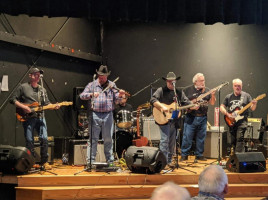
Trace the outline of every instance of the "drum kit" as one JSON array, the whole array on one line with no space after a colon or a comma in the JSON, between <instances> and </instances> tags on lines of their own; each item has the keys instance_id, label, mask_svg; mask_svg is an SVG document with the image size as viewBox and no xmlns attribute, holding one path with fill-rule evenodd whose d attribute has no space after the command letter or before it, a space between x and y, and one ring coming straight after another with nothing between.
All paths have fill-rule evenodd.
<instances>
[{"instance_id":1,"label":"drum kit","mask_svg":"<svg viewBox=\"0 0 268 200\"><path fill-rule=\"evenodd\" d=\"M118 157L121 158L126 150L129 146L133 145L134 138L137 138L138 133L143 126L143 116L142 111L147 109L150 108L150 103L139 105L137 110L132 112L125 110L121 110L116 114L115 119L116 126L115 133L115 138L116 138L115 142L115 146L116 152Z\"/></svg>"},{"instance_id":2,"label":"drum kit","mask_svg":"<svg viewBox=\"0 0 268 200\"><path fill-rule=\"evenodd\" d=\"M137 121L139 121L140 128L141 127L142 127L143 116L142 111L147 109L150 108L150 103L146 103L139 106L138 105L138 109L132 112L125 110L121 110L117 113L116 118L116 126L126 132L134 133L137 132ZM139 115L139 120L137 120L137 112L139 111L142 113L140 114Z\"/></svg>"}]
</instances>

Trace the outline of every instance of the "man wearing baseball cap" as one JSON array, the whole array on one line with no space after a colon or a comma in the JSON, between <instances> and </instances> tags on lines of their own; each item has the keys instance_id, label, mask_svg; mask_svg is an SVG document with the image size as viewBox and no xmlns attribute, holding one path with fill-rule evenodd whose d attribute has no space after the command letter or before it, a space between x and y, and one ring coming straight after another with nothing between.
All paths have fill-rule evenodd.
<instances>
[{"instance_id":1,"label":"man wearing baseball cap","mask_svg":"<svg viewBox=\"0 0 268 200\"><path fill-rule=\"evenodd\" d=\"M44 72L37 68L31 68L29 71L29 82L24 83L18 86L18 87L13 94L10 99L10 103L15 105L17 108L17 113L20 109L20 114L23 113L22 124L23 124L25 140L26 142L26 146L30 151L35 158L37 157L34 147L34 130L38 131L39 140L41 148L40 152L41 158L41 168L46 169L51 169L51 166L47 163L48 159L48 148L47 131L47 127L45 118L43 113L44 111L39 112L35 112L31 109L30 105L37 102L40 105L47 105L51 103L48 98L46 89L41 87L38 83L39 83L40 79ZM57 103L52 109L57 109L60 107Z\"/></svg>"}]
</instances>

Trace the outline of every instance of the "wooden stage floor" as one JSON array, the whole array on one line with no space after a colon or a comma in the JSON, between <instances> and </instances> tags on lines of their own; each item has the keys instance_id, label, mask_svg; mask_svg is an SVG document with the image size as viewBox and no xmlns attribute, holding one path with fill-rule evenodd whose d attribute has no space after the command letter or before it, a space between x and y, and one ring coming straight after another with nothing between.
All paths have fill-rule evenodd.
<instances>
[{"instance_id":1,"label":"wooden stage floor","mask_svg":"<svg viewBox=\"0 0 268 200\"><path fill-rule=\"evenodd\" d=\"M188 161L179 163L180 168L172 170L162 170L161 173L149 175L147 174L139 174L133 173L127 169L123 168L116 172L95 172L93 169L91 172L85 171L76 175L74 174L83 170L85 166L76 166L62 165L61 162L55 162L51 171L57 175L50 174L49 172L43 172L17 176L13 175L2 175L0 183L6 183L17 184L16 191L16 200L23 200L29 199L33 200L54 199L127 199L149 199L152 192L156 187L168 181L172 181L188 189L188 190L193 197L198 193L198 179L199 175L204 168L211 164L217 164L217 159L209 159L206 161L201 161L194 163L194 157L190 156ZM258 200L268 196L268 172L248 173L235 173L226 171L229 181L229 191L226 199L233 199L237 200L242 199L254 199ZM266 164L267 167L267 159Z\"/></svg>"}]
</instances>

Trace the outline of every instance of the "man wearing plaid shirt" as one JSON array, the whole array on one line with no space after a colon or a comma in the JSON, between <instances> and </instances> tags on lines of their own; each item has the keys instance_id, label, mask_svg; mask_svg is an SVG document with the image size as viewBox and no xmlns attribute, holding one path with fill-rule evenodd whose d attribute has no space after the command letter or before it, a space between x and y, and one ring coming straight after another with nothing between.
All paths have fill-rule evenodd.
<instances>
[{"instance_id":1,"label":"man wearing plaid shirt","mask_svg":"<svg viewBox=\"0 0 268 200\"><path fill-rule=\"evenodd\" d=\"M107 163L112 164L114 160L113 153L113 142L112 138L114 126L113 111L115 107L115 104L117 104L121 101L124 91L122 90L114 89L118 87L114 83L108 80L108 76L110 75L110 70L109 72L107 66L101 65L97 71L98 78L92 82L91 82L85 87L84 91L80 95L81 100L91 100L91 109L93 110L92 117L92 132L90 137L92 137L92 146L91 161L94 162L96 158L97 146L99 138L100 132L102 133L102 137L104 142L104 151ZM90 138L87 147L87 163L90 164Z\"/></svg>"}]
</instances>

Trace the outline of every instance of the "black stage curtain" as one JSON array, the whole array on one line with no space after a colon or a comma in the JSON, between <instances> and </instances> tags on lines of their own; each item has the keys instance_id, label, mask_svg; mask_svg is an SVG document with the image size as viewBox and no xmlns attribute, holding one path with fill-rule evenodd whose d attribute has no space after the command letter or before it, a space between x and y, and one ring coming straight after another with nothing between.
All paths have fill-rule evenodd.
<instances>
[{"instance_id":1,"label":"black stage curtain","mask_svg":"<svg viewBox=\"0 0 268 200\"><path fill-rule=\"evenodd\" d=\"M213 24L219 22L226 24L234 23L243 24L266 24L268 21L268 0L22 0L0 0L0 12L12 15L26 14L30 16L40 16L57 17L61 16L74 17L85 17L91 20L100 20L116 22L150 22L173 23L196 23Z\"/></svg>"}]
</instances>

